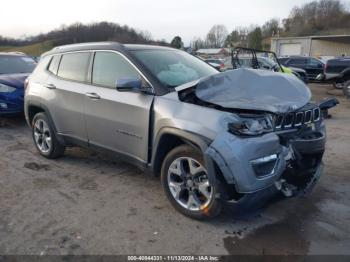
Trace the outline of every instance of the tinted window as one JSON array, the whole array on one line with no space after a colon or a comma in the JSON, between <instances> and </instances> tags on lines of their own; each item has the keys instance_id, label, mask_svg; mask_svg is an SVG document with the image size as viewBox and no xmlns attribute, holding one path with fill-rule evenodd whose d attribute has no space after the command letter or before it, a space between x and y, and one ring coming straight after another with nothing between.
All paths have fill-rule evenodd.
<instances>
[{"instance_id":1,"label":"tinted window","mask_svg":"<svg viewBox=\"0 0 350 262\"><path fill-rule=\"evenodd\" d=\"M203 61L183 51L175 50L169 50L155 49L153 50L136 50L132 51L136 58L141 61L148 70L151 71L154 76L158 78L159 81L168 87L175 87L200 78L218 73L218 71Z\"/></svg>"},{"instance_id":2,"label":"tinted window","mask_svg":"<svg viewBox=\"0 0 350 262\"><path fill-rule=\"evenodd\" d=\"M294 59L290 59L288 63L290 64L301 65L305 65L307 63L307 59L303 58L292 58Z\"/></svg>"},{"instance_id":3,"label":"tinted window","mask_svg":"<svg viewBox=\"0 0 350 262\"><path fill-rule=\"evenodd\" d=\"M92 79L93 84L99 85L112 88L116 88L116 81L121 78L131 78L140 77L140 76L136 69L124 58L120 55L116 53L110 52L96 52L94 60L94 64L93 68Z\"/></svg>"},{"instance_id":4,"label":"tinted window","mask_svg":"<svg viewBox=\"0 0 350 262\"><path fill-rule=\"evenodd\" d=\"M36 67L36 63L32 58L24 56L10 55L0 55L0 74L5 74L26 73L31 73L34 69Z\"/></svg>"},{"instance_id":5,"label":"tinted window","mask_svg":"<svg viewBox=\"0 0 350 262\"><path fill-rule=\"evenodd\" d=\"M54 55L50 63L48 70L52 73L56 75L57 73L60 60L61 56L60 55L56 55L55 57Z\"/></svg>"},{"instance_id":6,"label":"tinted window","mask_svg":"<svg viewBox=\"0 0 350 262\"><path fill-rule=\"evenodd\" d=\"M313 58L312 57L309 61L309 65L316 67L322 67L323 64L318 60Z\"/></svg>"},{"instance_id":7,"label":"tinted window","mask_svg":"<svg viewBox=\"0 0 350 262\"><path fill-rule=\"evenodd\" d=\"M73 53L69 54L64 54L62 57L59 68L58 72L58 76L59 76L66 79L77 81L86 81L87 79L87 74L89 63L90 53Z\"/></svg>"}]
</instances>

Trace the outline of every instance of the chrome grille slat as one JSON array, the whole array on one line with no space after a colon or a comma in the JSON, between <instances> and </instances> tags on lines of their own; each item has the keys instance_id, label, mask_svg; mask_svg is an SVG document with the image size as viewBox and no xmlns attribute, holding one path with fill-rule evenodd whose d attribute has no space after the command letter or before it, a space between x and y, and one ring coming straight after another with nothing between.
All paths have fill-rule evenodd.
<instances>
[{"instance_id":1,"label":"chrome grille slat","mask_svg":"<svg viewBox=\"0 0 350 262\"><path fill-rule=\"evenodd\" d=\"M294 125L296 127L301 126L303 124L304 116L304 112L297 112L296 115L296 117Z\"/></svg>"},{"instance_id":2,"label":"chrome grille slat","mask_svg":"<svg viewBox=\"0 0 350 262\"><path fill-rule=\"evenodd\" d=\"M309 124L310 123L319 121L321 118L321 112L319 107L315 107L317 108L309 109L304 111L300 111L291 113L281 114L277 115L275 119L275 130L281 130L300 127L301 126L305 124Z\"/></svg>"},{"instance_id":3,"label":"chrome grille slat","mask_svg":"<svg viewBox=\"0 0 350 262\"><path fill-rule=\"evenodd\" d=\"M306 112L305 110L304 124L308 124L311 123L312 119L312 110L307 110Z\"/></svg>"}]
</instances>

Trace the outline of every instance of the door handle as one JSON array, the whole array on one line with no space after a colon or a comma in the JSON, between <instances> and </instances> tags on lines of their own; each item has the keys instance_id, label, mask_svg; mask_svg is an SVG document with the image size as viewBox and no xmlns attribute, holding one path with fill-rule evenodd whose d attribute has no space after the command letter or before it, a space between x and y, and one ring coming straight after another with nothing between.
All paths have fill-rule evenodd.
<instances>
[{"instance_id":1,"label":"door handle","mask_svg":"<svg viewBox=\"0 0 350 262\"><path fill-rule=\"evenodd\" d=\"M49 89L56 89L56 86L53 84L45 84L44 86Z\"/></svg>"},{"instance_id":2,"label":"door handle","mask_svg":"<svg viewBox=\"0 0 350 262\"><path fill-rule=\"evenodd\" d=\"M96 99L94 100L100 99L100 96L98 94L94 93L86 93L85 95L91 99Z\"/></svg>"}]
</instances>

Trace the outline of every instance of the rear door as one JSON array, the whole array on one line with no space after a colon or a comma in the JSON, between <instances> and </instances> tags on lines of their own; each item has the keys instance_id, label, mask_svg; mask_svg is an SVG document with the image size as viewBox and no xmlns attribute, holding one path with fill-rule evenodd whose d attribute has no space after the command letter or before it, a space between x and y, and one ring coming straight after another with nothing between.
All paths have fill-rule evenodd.
<instances>
[{"instance_id":1,"label":"rear door","mask_svg":"<svg viewBox=\"0 0 350 262\"><path fill-rule=\"evenodd\" d=\"M86 97L84 101L86 116L86 123L89 143L101 147L114 151L119 152L142 162L146 162L148 157L148 139L149 133L150 111L154 96L130 92L120 92L116 90L116 81L121 78L128 78L142 77L139 71L131 63L126 57L119 53L111 51L96 51L92 71L91 86L85 90Z\"/></svg>"},{"instance_id":2,"label":"rear door","mask_svg":"<svg viewBox=\"0 0 350 262\"><path fill-rule=\"evenodd\" d=\"M307 64L307 58L291 58L286 62L287 64L287 66L289 66L305 69Z\"/></svg>"},{"instance_id":3,"label":"rear door","mask_svg":"<svg viewBox=\"0 0 350 262\"><path fill-rule=\"evenodd\" d=\"M315 78L324 71L324 66L322 62L314 58L309 58L308 61L306 68L306 70L310 78L314 79Z\"/></svg>"},{"instance_id":4,"label":"rear door","mask_svg":"<svg viewBox=\"0 0 350 262\"><path fill-rule=\"evenodd\" d=\"M50 114L55 124L58 133L78 140L87 141L87 137L85 125L84 109L85 89L87 85L88 73L89 63L90 65L91 52L77 52L75 53L70 53L54 56L48 68L50 75L47 80L42 95L42 97L47 101L43 104L49 104Z\"/></svg>"}]
</instances>

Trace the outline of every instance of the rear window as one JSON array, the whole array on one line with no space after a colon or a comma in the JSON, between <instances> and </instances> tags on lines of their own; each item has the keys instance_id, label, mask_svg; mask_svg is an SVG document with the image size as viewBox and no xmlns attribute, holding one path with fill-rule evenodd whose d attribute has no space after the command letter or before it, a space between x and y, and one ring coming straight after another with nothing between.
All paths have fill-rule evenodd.
<instances>
[{"instance_id":1,"label":"rear window","mask_svg":"<svg viewBox=\"0 0 350 262\"><path fill-rule=\"evenodd\" d=\"M0 55L0 74L7 74L26 73L30 73L33 71L37 64L34 59L31 58L26 56L8 55Z\"/></svg>"},{"instance_id":2,"label":"rear window","mask_svg":"<svg viewBox=\"0 0 350 262\"><path fill-rule=\"evenodd\" d=\"M88 52L81 52L77 53L63 54L59 67L58 73L57 75L65 79L83 82L87 81L87 74L89 65L90 57L90 53Z\"/></svg>"}]
</instances>

